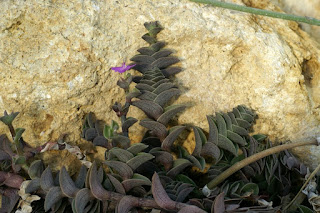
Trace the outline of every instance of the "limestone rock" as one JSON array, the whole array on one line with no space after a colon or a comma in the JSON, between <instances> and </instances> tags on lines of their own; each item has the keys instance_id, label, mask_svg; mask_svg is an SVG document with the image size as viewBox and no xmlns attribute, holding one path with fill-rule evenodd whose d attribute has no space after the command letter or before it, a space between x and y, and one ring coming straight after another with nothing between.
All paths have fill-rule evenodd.
<instances>
[{"instance_id":1,"label":"limestone rock","mask_svg":"<svg viewBox=\"0 0 320 213\"><path fill-rule=\"evenodd\" d=\"M311 17L313 18L320 19L320 1L316 0L302 0L298 1L284 0L279 1L277 0L272 0L272 2L279 6L281 9L287 13L292 14L303 16ZM320 43L320 27L318 26L310 25L303 23L301 23L301 28L305 31L307 32L313 37Z\"/></svg>"},{"instance_id":2,"label":"limestone rock","mask_svg":"<svg viewBox=\"0 0 320 213\"><path fill-rule=\"evenodd\" d=\"M121 75L110 71L111 67L118 66L135 54L138 48L147 45L140 37L145 33L143 22L158 20L165 29L160 33L158 38L167 42L169 48L176 50L176 55L182 60L180 65L185 69L173 79L184 91L176 103L187 103L191 106L178 118L178 123L191 123L207 129L206 114L213 114L218 111L227 111L238 105L243 104L255 110L259 117L253 131L269 135L273 141L299 140L319 134L319 122L320 90L319 86L320 46L298 27L298 23L253 15L194 3L186 0L86 1L73 0L47 1L0 1L0 72L0 111L21 111L14 123L15 127L25 127L24 139L35 146L50 140L56 140L62 133L69 133L69 142L80 143L81 124L86 113L93 111L98 119L119 121L111 107L115 101L124 102L124 92L115 85ZM314 165L320 162L319 148L303 149L305 161ZM142 113L132 106L129 114L142 119ZM268 1L263 1L265 9L280 10ZM139 141L137 124L131 131L132 137ZM0 132L8 131L4 125L0 123ZM243 4L249 1L234 0L234 3ZM259 0L249 0L253 4L258 4Z\"/></svg>"}]
</instances>

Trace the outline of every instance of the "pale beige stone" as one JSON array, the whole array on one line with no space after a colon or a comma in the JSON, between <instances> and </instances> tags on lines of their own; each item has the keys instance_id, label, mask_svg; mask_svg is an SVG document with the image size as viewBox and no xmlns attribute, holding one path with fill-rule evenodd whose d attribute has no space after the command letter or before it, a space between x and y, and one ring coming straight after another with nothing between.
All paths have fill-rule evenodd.
<instances>
[{"instance_id":1,"label":"pale beige stone","mask_svg":"<svg viewBox=\"0 0 320 213\"><path fill-rule=\"evenodd\" d=\"M301 0L297 1L287 0L271 0L272 2L278 6L284 11L287 13L296 15L309 17L312 18L320 19L320 1L316 0ZM320 43L320 26L305 24L306 23L301 23L300 25L303 30L307 32Z\"/></svg>"},{"instance_id":2,"label":"pale beige stone","mask_svg":"<svg viewBox=\"0 0 320 213\"><path fill-rule=\"evenodd\" d=\"M25 127L24 139L35 146L50 140L56 140L62 133L69 133L69 143L81 143L80 138L81 126L85 114L91 111L99 118L107 121L118 120L111 107L115 101L124 102L124 92L115 85L121 75L110 71L111 67L120 65L136 54L136 49L147 45L140 37L146 32L143 22L159 20L164 29L157 38L168 42L168 47L176 50L176 55L182 60L180 64L185 70L174 77L174 81L182 88L183 93L176 103L186 103L191 106L178 118L178 123L192 123L207 130L206 114L230 110L239 104L243 104L255 110L259 117L253 131L267 134L275 142L287 140L299 140L319 134L319 92L319 44L312 39L293 22L252 15L194 3L186 0L86 1L71 0L49 1L0 1L0 78L0 110L17 111L21 112L14 123L16 127ZM303 149L305 161L314 165L320 161L319 148ZM134 142L139 142L141 128L135 125L130 133ZM281 10L268 1L262 1L264 9ZM143 118L142 112L132 106L129 114ZM4 125L0 123L0 132L8 131ZM251 0L250 4L260 4L258 0ZM232 2L245 5L241 0Z\"/></svg>"}]
</instances>

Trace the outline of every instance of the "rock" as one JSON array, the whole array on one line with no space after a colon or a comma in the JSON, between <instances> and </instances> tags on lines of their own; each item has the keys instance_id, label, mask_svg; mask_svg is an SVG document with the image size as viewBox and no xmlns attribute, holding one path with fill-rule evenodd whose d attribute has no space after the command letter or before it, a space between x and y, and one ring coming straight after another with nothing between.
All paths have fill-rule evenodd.
<instances>
[{"instance_id":1,"label":"rock","mask_svg":"<svg viewBox=\"0 0 320 213\"><path fill-rule=\"evenodd\" d=\"M110 68L119 65L133 56L138 48L147 45L140 37L146 32L142 23L149 21L159 20L165 30L160 33L158 38L167 42L169 48L175 49L184 70L173 79L184 91L176 103L186 103L191 106L178 118L178 123L191 123L207 129L206 114L213 114L219 111L227 111L238 105L243 104L255 110L259 117L253 131L269 135L272 140L276 142L287 140L298 141L319 134L319 108L320 104L319 71L319 45L294 22L253 15L199 4L184 0L95 1L22 1L0 1L0 40L0 111L21 111L14 123L15 127L27 128L23 138L35 147L49 140L55 140L63 133L69 133L68 141L80 143L81 126L86 113L93 111L98 119L119 121L111 107L115 101L124 102L124 92L115 84L122 74L111 72ZM320 162L319 148L314 147L303 150L301 156L308 163L314 165ZM135 142L139 141L141 130L136 124L130 133ZM131 107L129 115L142 118L143 114L138 109ZM280 10L275 6L267 1L263 1L265 9ZM8 131L4 125L0 123L0 132ZM250 0L250 4L260 4L258 0ZM240 4L249 2L237 0L232 2Z\"/></svg>"},{"instance_id":2,"label":"rock","mask_svg":"<svg viewBox=\"0 0 320 213\"><path fill-rule=\"evenodd\" d=\"M285 12L289 14L292 14L302 16L310 17L318 19L320 19L320 2L317 0L303 0L299 1L281 0L282 1L275 0L271 0L274 4L278 6ZM320 27L318 26L302 23L300 24L302 29L307 32L320 43Z\"/></svg>"}]
</instances>

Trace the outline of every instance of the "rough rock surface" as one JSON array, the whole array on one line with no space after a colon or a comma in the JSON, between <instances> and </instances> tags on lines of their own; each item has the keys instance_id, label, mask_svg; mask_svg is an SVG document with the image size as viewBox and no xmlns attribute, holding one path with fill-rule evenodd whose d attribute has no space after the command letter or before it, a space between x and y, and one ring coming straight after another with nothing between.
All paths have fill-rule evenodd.
<instances>
[{"instance_id":1,"label":"rough rock surface","mask_svg":"<svg viewBox=\"0 0 320 213\"><path fill-rule=\"evenodd\" d=\"M302 0L298 1L284 0L278 1L280 0L272 0L272 2L279 6L281 9L287 13L303 16L311 17L313 18L320 19L320 1L316 0ZM313 37L320 43L320 26L309 25L307 24L301 23L301 28L305 31L307 32Z\"/></svg>"},{"instance_id":2,"label":"rough rock surface","mask_svg":"<svg viewBox=\"0 0 320 213\"><path fill-rule=\"evenodd\" d=\"M177 102L191 105L177 120L181 123L193 123L207 130L206 114L230 110L239 104L243 104L255 110L259 117L254 127L254 131L270 135L274 141L290 140L295 141L319 135L320 79L319 69L320 65L320 46L298 27L298 23L252 15L198 4L184 0L133 0L83 1L75 0L37 1L5 0L0 2L0 82L0 111L21 111L13 125L26 128L24 139L35 146L49 140L55 140L63 133L70 133L68 140L79 144L81 125L85 114L91 111L100 119L109 121L117 119L110 106L116 101L123 101L124 93L116 84L119 74L110 71L110 67L118 66L125 60L136 54L136 50L146 44L140 37L146 32L143 26L143 22L159 20L165 29L159 35L159 39L168 42L168 47L176 50L176 55L181 58L184 71L176 76L175 81L182 86L183 93ZM305 161L314 165L320 162L320 148L312 148L299 149ZM268 1L250 0L234 0L239 4L263 4L264 9L281 10ZM132 107L130 113L136 115L142 112ZM0 123L0 132L8 131L4 125ZM136 138L136 131L130 134Z\"/></svg>"}]
</instances>

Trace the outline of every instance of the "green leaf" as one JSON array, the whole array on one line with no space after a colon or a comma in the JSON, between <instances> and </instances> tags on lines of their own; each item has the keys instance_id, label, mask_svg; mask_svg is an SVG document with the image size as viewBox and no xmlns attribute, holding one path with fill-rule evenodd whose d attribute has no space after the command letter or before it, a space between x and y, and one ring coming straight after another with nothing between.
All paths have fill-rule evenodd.
<instances>
[{"instance_id":1,"label":"green leaf","mask_svg":"<svg viewBox=\"0 0 320 213\"><path fill-rule=\"evenodd\" d=\"M121 161L124 162L126 162L135 156L130 152L126 150L116 147L115 147L109 150L109 154L111 154L116 157Z\"/></svg>"},{"instance_id":2,"label":"green leaf","mask_svg":"<svg viewBox=\"0 0 320 213\"><path fill-rule=\"evenodd\" d=\"M176 176L176 180L179 181L186 183L191 184L196 187L197 187L197 185L192 179L187 176L183 174L180 174Z\"/></svg>"},{"instance_id":3,"label":"green leaf","mask_svg":"<svg viewBox=\"0 0 320 213\"><path fill-rule=\"evenodd\" d=\"M266 140L267 136L263 134L257 134L252 136L256 141L257 139L257 142L261 142L264 141L265 138Z\"/></svg>"},{"instance_id":4,"label":"green leaf","mask_svg":"<svg viewBox=\"0 0 320 213\"><path fill-rule=\"evenodd\" d=\"M112 137L113 135L113 130L111 126L110 128L110 126L106 124L104 127L103 133L104 137L108 139Z\"/></svg>"},{"instance_id":5,"label":"green leaf","mask_svg":"<svg viewBox=\"0 0 320 213\"><path fill-rule=\"evenodd\" d=\"M227 130L227 137L234 142L239 144L243 146L245 146L247 144L244 138L240 136L240 135L229 130Z\"/></svg>"},{"instance_id":6,"label":"green leaf","mask_svg":"<svg viewBox=\"0 0 320 213\"><path fill-rule=\"evenodd\" d=\"M18 128L15 130L16 134L14 141L16 142L19 141L22 135L25 130L24 128Z\"/></svg>"},{"instance_id":7,"label":"green leaf","mask_svg":"<svg viewBox=\"0 0 320 213\"><path fill-rule=\"evenodd\" d=\"M259 188L257 184L253 183L248 183L246 184L242 187L240 191L241 191L242 195L244 194L251 195L251 194L258 195L259 193Z\"/></svg>"},{"instance_id":8,"label":"green leaf","mask_svg":"<svg viewBox=\"0 0 320 213\"><path fill-rule=\"evenodd\" d=\"M298 208L301 213L313 213L314 211L307 207L302 205L298 205Z\"/></svg>"},{"instance_id":9,"label":"green leaf","mask_svg":"<svg viewBox=\"0 0 320 213\"><path fill-rule=\"evenodd\" d=\"M213 142L211 143L217 144L218 142L218 129L213 118L211 117L213 116L207 116L207 118L209 126L209 131L208 142Z\"/></svg>"},{"instance_id":10,"label":"green leaf","mask_svg":"<svg viewBox=\"0 0 320 213\"><path fill-rule=\"evenodd\" d=\"M220 113L216 113L217 124L219 133L220 134L226 137L227 137L227 128L226 123L224 119Z\"/></svg>"},{"instance_id":11,"label":"green leaf","mask_svg":"<svg viewBox=\"0 0 320 213\"><path fill-rule=\"evenodd\" d=\"M1 121L7 125L11 125L16 116L20 113L18 112L13 112L10 114L8 114L5 110L4 112L4 116L0 117L0 121Z\"/></svg>"},{"instance_id":12,"label":"green leaf","mask_svg":"<svg viewBox=\"0 0 320 213\"><path fill-rule=\"evenodd\" d=\"M235 145L226 137L220 134L219 135L219 140L217 145L221 148L226 150L232 153L233 155L237 156L237 151Z\"/></svg>"},{"instance_id":13,"label":"green leaf","mask_svg":"<svg viewBox=\"0 0 320 213\"><path fill-rule=\"evenodd\" d=\"M244 159L245 158L243 154L240 155L235 157L231 160L230 165L232 165Z\"/></svg>"},{"instance_id":14,"label":"green leaf","mask_svg":"<svg viewBox=\"0 0 320 213\"><path fill-rule=\"evenodd\" d=\"M19 156L14 160L15 164L20 164L21 165L26 163L26 157L24 156Z\"/></svg>"},{"instance_id":15,"label":"green leaf","mask_svg":"<svg viewBox=\"0 0 320 213\"><path fill-rule=\"evenodd\" d=\"M114 133L115 132L119 129L119 126L117 122L113 120L111 122L111 127Z\"/></svg>"}]
</instances>

